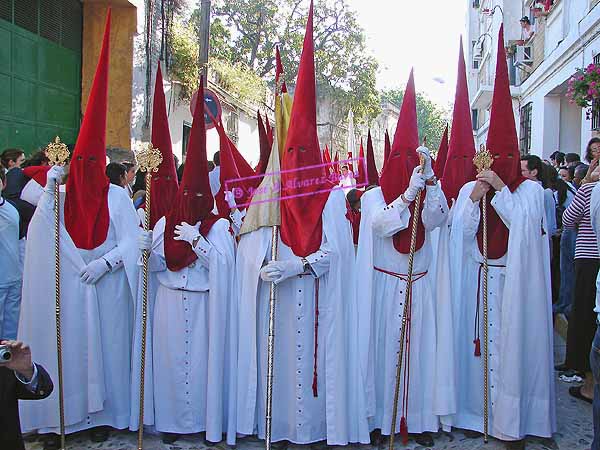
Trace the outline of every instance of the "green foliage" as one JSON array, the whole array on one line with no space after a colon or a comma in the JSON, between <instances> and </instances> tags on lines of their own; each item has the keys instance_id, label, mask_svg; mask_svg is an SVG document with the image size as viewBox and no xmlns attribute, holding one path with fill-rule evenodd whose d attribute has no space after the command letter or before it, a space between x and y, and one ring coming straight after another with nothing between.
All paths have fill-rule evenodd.
<instances>
[{"instance_id":1,"label":"green foliage","mask_svg":"<svg viewBox=\"0 0 600 450\"><path fill-rule=\"evenodd\" d=\"M176 19L173 25L172 44L172 58L171 76L182 84L181 97L189 100L197 88L199 83L198 74L198 41L196 33L191 24L186 24ZM226 55L222 54L220 58L212 57L209 61L209 67L217 74L217 81L223 88L236 95L241 100L256 104L265 100L266 92L266 86L262 79L242 63L233 64L226 59ZM224 32L213 35L213 39L227 39L227 34Z\"/></svg>"},{"instance_id":2,"label":"green foliage","mask_svg":"<svg viewBox=\"0 0 600 450\"><path fill-rule=\"evenodd\" d=\"M570 102L587 109L586 115L589 119L591 116L592 103L600 97L600 65L592 64L588 65L585 69L578 69L575 75L570 78L568 82L567 96Z\"/></svg>"},{"instance_id":3,"label":"green foliage","mask_svg":"<svg viewBox=\"0 0 600 450\"><path fill-rule=\"evenodd\" d=\"M243 63L233 64L225 60L213 58L209 60L209 68L217 73L217 83L229 92L233 92L242 100L253 104L258 105L265 101L267 93L267 88L265 82L256 74Z\"/></svg>"},{"instance_id":4,"label":"green foliage","mask_svg":"<svg viewBox=\"0 0 600 450\"><path fill-rule=\"evenodd\" d=\"M292 86L298 69L307 17L308 2L300 0L214 0L211 24L211 57L218 57L235 64L242 62L263 78L272 83L274 76L276 44L280 46L282 60L288 85ZM346 0L322 0L315 3L314 33L317 82L320 89L331 98L334 110L334 122L341 123L352 106L357 122L372 120L380 111L375 82L378 63L366 50L364 31ZM192 16L191 22L197 31L200 14L197 9Z\"/></svg>"},{"instance_id":5,"label":"green foliage","mask_svg":"<svg viewBox=\"0 0 600 450\"><path fill-rule=\"evenodd\" d=\"M171 42L171 47L172 59L170 69L171 77L182 84L181 96L185 99L190 99L193 93L197 88L199 83L198 76L198 41L194 30L188 25L176 19L172 25Z\"/></svg>"},{"instance_id":6,"label":"green foliage","mask_svg":"<svg viewBox=\"0 0 600 450\"><path fill-rule=\"evenodd\" d=\"M427 141L427 146L432 150L437 150L439 146L446 124L450 121L450 112L442 108L430 100L424 93L418 92L416 96L417 117L419 133L419 138L421 141L425 138ZM398 89L392 89L381 92L381 99L392 103L400 107L404 96L404 90Z\"/></svg>"}]
</instances>

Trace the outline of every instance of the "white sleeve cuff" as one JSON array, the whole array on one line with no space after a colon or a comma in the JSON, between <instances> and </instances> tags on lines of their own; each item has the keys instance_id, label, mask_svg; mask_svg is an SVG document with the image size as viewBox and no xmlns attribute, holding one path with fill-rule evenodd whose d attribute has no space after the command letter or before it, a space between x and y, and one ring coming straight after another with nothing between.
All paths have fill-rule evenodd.
<instances>
[{"instance_id":1,"label":"white sleeve cuff","mask_svg":"<svg viewBox=\"0 0 600 450\"><path fill-rule=\"evenodd\" d=\"M33 392L36 390L37 386L37 380L38 372L36 364L33 364L33 374L30 380L27 381L24 377L21 376L18 372L14 371L15 376L19 382L26 386L26 387L29 391Z\"/></svg>"}]
</instances>

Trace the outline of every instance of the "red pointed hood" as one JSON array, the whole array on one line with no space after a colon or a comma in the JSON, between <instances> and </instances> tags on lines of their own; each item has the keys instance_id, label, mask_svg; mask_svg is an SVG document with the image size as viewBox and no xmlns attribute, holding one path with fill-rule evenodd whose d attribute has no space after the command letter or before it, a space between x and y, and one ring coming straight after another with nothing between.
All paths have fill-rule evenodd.
<instances>
[{"instance_id":1,"label":"red pointed hood","mask_svg":"<svg viewBox=\"0 0 600 450\"><path fill-rule=\"evenodd\" d=\"M334 165L333 163L334 170L337 174L338 173L340 172L339 161L339 155L338 151L336 151L334 159Z\"/></svg>"},{"instance_id":2,"label":"red pointed hood","mask_svg":"<svg viewBox=\"0 0 600 450\"><path fill-rule=\"evenodd\" d=\"M151 230L158 220L169 212L172 206L178 190L178 181L173 153L167 113L165 96L163 88L163 78L159 61L157 70L154 94L152 120L152 135L151 140L154 148L158 148L162 155L162 161L158 168L157 172L152 174L150 197L151 197L150 224Z\"/></svg>"},{"instance_id":3,"label":"red pointed hood","mask_svg":"<svg viewBox=\"0 0 600 450\"><path fill-rule=\"evenodd\" d=\"M367 157L366 161L367 173L367 185L379 185L379 177L375 161L373 144L371 134L369 129L368 133L367 146Z\"/></svg>"},{"instance_id":4,"label":"red pointed hood","mask_svg":"<svg viewBox=\"0 0 600 450\"><path fill-rule=\"evenodd\" d=\"M273 127L271 127L270 121L267 115L265 115L265 123L267 136L269 144L269 153L270 155L270 150L273 144L274 140L274 131Z\"/></svg>"},{"instance_id":5,"label":"red pointed hood","mask_svg":"<svg viewBox=\"0 0 600 450\"><path fill-rule=\"evenodd\" d=\"M359 156L357 165L359 170L357 170L358 174L356 179L357 185L364 185L367 183L366 164L364 149L362 138L361 138L359 150Z\"/></svg>"},{"instance_id":6,"label":"red pointed hood","mask_svg":"<svg viewBox=\"0 0 600 450\"><path fill-rule=\"evenodd\" d=\"M327 144L323 152L323 158L324 162L329 163L331 163L331 158L329 150Z\"/></svg>"},{"instance_id":7,"label":"red pointed hood","mask_svg":"<svg viewBox=\"0 0 600 450\"><path fill-rule=\"evenodd\" d=\"M27 177L34 180L36 182L42 187L45 187L47 182L47 173L52 166L46 165L44 166L30 166L23 169L23 174Z\"/></svg>"},{"instance_id":8,"label":"red pointed hood","mask_svg":"<svg viewBox=\"0 0 600 450\"><path fill-rule=\"evenodd\" d=\"M391 143L389 135L387 128L385 132L384 152L384 166L387 161L391 152Z\"/></svg>"},{"instance_id":9,"label":"red pointed hood","mask_svg":"<svg viewBox=\"0 0 600 450\"><path fill-rule=\"evenodd\" d=\"M326 163L326 174L330 174L334 171L330 153L327 144L323 152L323 161L325 165Z\"/></svg>"},{"instance_id":10,"label":"red pointed hood","mask_svg":"<svg viewBox=\"0 0 600 450\"><path fill-rule=\"evenodd\" d=\"M444 132L441 139L440 144L437 155L435 160L433 169L434 169L435 176L439 179L441 178L444 172L444 168L446 163L448 150L448 125L446 125Z\"/></svg>"},{"instance_id":11,"label":"red pointed hood","mask_svg":"<svg viewBox=\"0 0 600 450\"><path fill-rule=\"evenodd\" d=\"M243 157L239 152L224 130L222 123L216 123L215 127L219 135L220 147L220 181L221 187L215 197L216 206L221 217L229 218L230 209L225 199L224 191L229 190L235 195L236 204L240 205L240 209L245 209L244 205L248 204L253 191L257 187L261 180Z\"/></svg>"},{"instance_id":12,"label":"red pointed hood","mask_svg":"<svg viewBox=\"0 0 600 450\"><path fill-rule=\"evenodd\" d=\"M77 248L89 250L98 247L106 240L109 226L109 215L108 200L109 180L105 174L106 162L106 123L108 92L111 11L109 8L107 16L104 35L98 63L76 145L72 155L66 189L64 213L65 226Z\"/></svg>"},{"instance_id":13,"label":"red pointed hood","mask_svg":"<svg viewBox=\"0 0 600 450\"><path fill-rule=\"evenodd\" d=\"M395 200L407 189L412 171L419 163L419 158L416 150L419 146L416 104L416 97L413 72L411 69L409 80L405 91L392 147L389 157L385 164L379 181L386 204L390 204ZM410 250L411 231L410 227L394 235L394 245L397 251L404 254L408 254ZM421 248L424 242L425 231L420 219L417 234L417 250ZM414 215L414 202L408 207Z\"/></svg>"},{"instance_id":14,"label":"red pointed hood","mask_svg":"<svg viewBox=\"0 0 600 450\"><path fill-rule=\"evenodd\" d=\"M445 167L443 173L439 176L442 180L442 188L450 205L452 200L457 198L460 190L464 184L475 179L476 171L473 162L475 151L467 79L463 48L461 37L459 56L457 82L455 96L451 133Z\"/></svg>"},{"instance_id":15,"label":"red pointed hood","mask_svg":"<svg viewBox=\"0 0 600 450\"><path fill-rule=\"evenodd\" d=\"M278 46L276 46L276 73L275 77L276 87L278 91L279 89L280 78L281 80L281 93L287 93L287 87L285 81L282 76L284 73L284 71L281 59L280 51Z\"/></svg>"},{"instance_id":16,"label":"red pointed hood","mask_svg":"<svg viewBox=\"0 0 600 450\"><path fill-rule=\"evenodd\" d=\"M513 111L504 41L503 24L499 31L495 82L490 113L490 124L487 139L487 148L494 157L494 161L491 168L513 192L524 181L520 169L520 155ZM494 238L488 240L488 258L497 259L507 253L509 231L500 218L494 208L488 208L488 236ZM478 243L481 252L483 249L483 238L481 222L478 232ZM488 193L487 198L489 202L494 194L493 189Z\"/></svg>"},{"instance_id":17,"label":"red pointed hood","mask_svg":"<svg viewBox=\"0 0 600 450\"><path fill-rule=\"evenodd\" d=\"M269 143L268 133L266 129L260 113L257 111L258 128L259 136L260 155L259 162L255 170L256 174L263 175L267 166L270 154L271 149L271 145Z\"/></svg>"},{"instance_id":18,"label":"red pointed hood","mask_svg":"<svg viewBox=\"0 0 600 450\"><path fill-rule=\"evenodd\" d=\"M520 155L513 111L504 41L503 25L501 25L499 32L495 83L490 114L490 124L486 144L488 149L494 157L493 170L511 190L515 189L524 181L520 169Z\"/></svg>"},{"instance_id":19,"label":"red pointed hood","mask_svg":"<svg viewBox=\"0 0 600 450\"><path fill-rule=\"evenodd\" d=\"M182 180L170 211L166 216L165 236L164 243L165 256L168 269L172 271L178 271L188 266L196 260L197 256L188 243L184 241L174 240L174 227L184 221L193 226L202 220L201 232L205 237L216 219L211 213L214 201L210 188L206 147L206 133L204 117L204 108L196 107L194 113L192 125L187 146L186 159ZM200 83L198 98L204 100L203 81L201 78Z\"/></svg>"},{"instance_id":20,"label":"red pointed hood","mask_svg":"<svg viewBox=\"0 0 600 450\"><path fill-rule=\"evenodd\" d=\"M354 174L354 169L352 160L354 159L351 151L349 151L348 154L348 167L350 172ZM362 141L361 144L362 146Z\"/></svg>"},{"instance_id":21,"label":"red pointed hood","mask_svg":"<svg viewBox=\"0 0 600 450\"><path fill-rule=\"evenodd\" d=\"M292 110L283 160L281 181L282 189L282 197L287 199L281 201L281 237L283 242L290 247L296 256L305 257L319 249L322 239L322 213L330 192L318 192L329 188L318 183L308 183L308 181L325 178L317 132L316 111L316 87L314 57L313 26L313 5L311 1Z\"/></svg>"}]
</instances>

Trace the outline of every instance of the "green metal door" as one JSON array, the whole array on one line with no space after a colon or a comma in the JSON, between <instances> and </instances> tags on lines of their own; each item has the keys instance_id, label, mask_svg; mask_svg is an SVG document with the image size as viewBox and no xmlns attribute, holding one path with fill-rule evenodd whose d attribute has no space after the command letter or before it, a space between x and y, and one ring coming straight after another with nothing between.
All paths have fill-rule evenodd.
<instances>
[{"instance_id":1,"label":"green metal door","mask_svg":"<svg viewBox=\"0 0 600 450\"><path fill-rule=\"evenodd\" d=\"M74 143L79 129L80 118L82 6L79 0L0 0L0 148L17 147L31 153L44 146L58 134L65 143Z\"/></svg>"}]
</instances>

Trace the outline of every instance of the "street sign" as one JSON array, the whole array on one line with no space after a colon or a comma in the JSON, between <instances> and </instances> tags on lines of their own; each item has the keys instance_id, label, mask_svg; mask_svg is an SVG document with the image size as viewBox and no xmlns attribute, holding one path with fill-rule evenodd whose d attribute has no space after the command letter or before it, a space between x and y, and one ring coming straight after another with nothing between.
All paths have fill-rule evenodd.
<instances>
[{"instance_id":1,"label":"street sign","mask_svg":"<svg viewBox=\"0 0 600 450\"><path fill-rule=\"evenodd\" d=\"M206 129L212 129L215 125L212 119L213 118L218 121L220 121L222 112L222 108L219 100L216 94L212 91L206 88L204 90L204 117ZM197 90L192 97L190 104L190 111L193 117L197 102L198 92Z\"/></svg>"}]
</instances>

